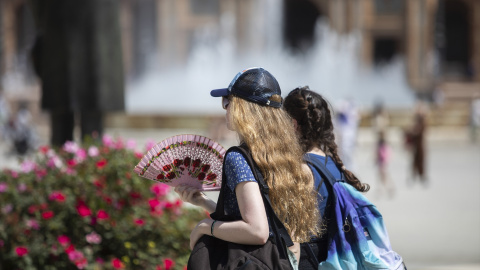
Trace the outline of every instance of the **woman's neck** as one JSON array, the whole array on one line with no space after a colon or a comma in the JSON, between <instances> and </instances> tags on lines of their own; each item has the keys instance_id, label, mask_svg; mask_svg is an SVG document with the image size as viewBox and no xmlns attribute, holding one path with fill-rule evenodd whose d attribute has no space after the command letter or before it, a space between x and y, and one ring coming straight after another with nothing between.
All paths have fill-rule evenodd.
<instances>
[{"instance_id":1,"label":"woman's neck","mask_svg":"<svg viewBox=\"0 0 480 270\"><path fill-rule=\"evenodd\" d=\"M317 147L314 147L307 152L310 153L311 153L322 156L326 156L326 155L321 149Z\"/></svg>"}]
</instances>

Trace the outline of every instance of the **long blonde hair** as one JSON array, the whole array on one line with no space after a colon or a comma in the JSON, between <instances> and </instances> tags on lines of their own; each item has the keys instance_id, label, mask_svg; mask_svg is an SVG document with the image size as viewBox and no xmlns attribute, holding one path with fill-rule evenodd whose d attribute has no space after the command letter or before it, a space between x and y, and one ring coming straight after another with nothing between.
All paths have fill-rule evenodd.
<instances>
[{"instance_id":1,"label":"long blonde hair","mask_svg":"<svg viewBox=\"0 0 480 270\"><path fill-rule=\"evenodd\" d=\"M308 241L312 235L319 233L319 214L311 176L302 169L302 157L303 153L290 118L283 109L264 106L233 96L230 103L230 115L233 126L243 142L247 144L253 157L270 189L269 194L275 212L284 223L294 241L303 242ZM282 97L275 95L270 100L280 102Z\"/></svg>"}]
</instances>

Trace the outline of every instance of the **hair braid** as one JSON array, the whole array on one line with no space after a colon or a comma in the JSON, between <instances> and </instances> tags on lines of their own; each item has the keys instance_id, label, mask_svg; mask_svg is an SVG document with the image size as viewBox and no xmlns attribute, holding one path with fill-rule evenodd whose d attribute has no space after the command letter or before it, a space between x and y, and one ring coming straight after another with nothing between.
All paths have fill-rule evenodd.
<instances>
[{"instance_id":1,"label":"hair braid","mask_svg":"<svg viewBox=\"0 0 480 270\"><path fill-rule=\"evenodd\" d=\"M329 102L320 95L310 90L308 86L294 89L285 99L284 104L284 109L289 113L292 118L296 120L301 133L300 143L305 153L309 151L315 146L321 149L327 154L331 155L335 162L343 173L348 183L354 187L359 191L365 192L369 190L369 185L363 183L350 171L346 169L338 153L338 148L335 139L334 129Z\"/></svg>"}]
</instances>

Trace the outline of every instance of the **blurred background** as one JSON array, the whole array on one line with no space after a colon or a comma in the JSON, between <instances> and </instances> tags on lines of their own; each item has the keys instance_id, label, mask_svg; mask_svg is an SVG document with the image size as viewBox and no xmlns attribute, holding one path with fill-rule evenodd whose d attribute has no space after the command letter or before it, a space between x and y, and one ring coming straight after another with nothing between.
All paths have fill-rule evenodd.
<instances>
[{"instance_id":1,"label":"blurred background","mask_svg":"<svg viewBox=\"0 0 480 270\"><path fill-rule=\"evenodd\" d=\"M108 134L136 139L140 144L182 133L195 133L208 136L227 146L236 144L236 137L224 127L224 113L218 100L210 97L209 90L227 86L236 73L248 67L260 66L270 71L278 80L285 96L294 87L306 85L328 98L336 114L338 143L350 168L373 187L367 195L384 214L394 249L405 257L409 269L480 269L480 117L480 1L474 0L164 0L48 0L42 1L0 0L0 167L18 167L18 157L26 157L40 145L60 145L69 140L80 141L86 134ZM388 144L388 154L382 157L382 167L378 161L382 142Z\"/></svg>"}]
</instances>

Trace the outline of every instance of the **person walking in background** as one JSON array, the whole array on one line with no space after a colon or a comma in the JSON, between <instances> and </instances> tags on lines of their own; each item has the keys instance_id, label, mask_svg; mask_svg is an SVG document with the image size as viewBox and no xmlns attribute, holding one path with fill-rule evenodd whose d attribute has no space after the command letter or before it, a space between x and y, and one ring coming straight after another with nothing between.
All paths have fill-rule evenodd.
<instances>
[{"instance_id":1,"label":"person walking in background","mask_svg":"<svg viewBox=\"0 0 480 270\"><path fill-rule=\"evenodd\" d=\"M285 99L284 108L292 118L304 153L308 154L309 158L314 158L325 164L327 168L336 179L341 179L343 175L347 183L354 187L358 191L365 192L369 190L369 185L361 183L359 179L350 171L346 168L346 164L342 160L338 153L338 148L335 141L334 128L330 107L327 101L319 94L310 90L308 86L304 86L295 89L290 92ZM312 236L309 242L302 243L300 256L299 269L318 269L318 263L327 260L327 252L329 247L327 238L329 229L326 222L331 218L333 206L329 196L329 190L328 179L323 179L314 167L306 168L313 180L313 184L317 194L318 205L321 217L321 222L323 233L319 236Z\"/></svg>"},{"instance_id":2,"label":"person walking in background","mask_svg":"<svg viewBox=\"0 0 480 270\"><path fill-rule=\"evenodd\" d=\"M474 98L471 102L470 115L470 137L472 142L475 143L477 140L478 134L478 130L480 127L480 97L476 97L478 98Z\"/></svg>"},{"instance_id":3,"label":"person walking in background","mask_svg":"<svg viewBox=\"0 0 480 270\"><path fill-rule=\"evenodd\" d=\"M281 90L275 78L267 71L262 68L252 68L240 72L233 80L228 88L213 90L210 94L215 97L222 97L222 105L226 112L227 128L236 132L241 143L248 147L252 157L269 187L269 194L275 213L285 225L293 241L304 242L317 233L319 217L316 198L313 196L312 179L303 168L302 151L289 116L282 108ZM226 153L224 160L225 179L221 185L227 185L224 201L226 214L234 216L234 221L216 221L210 218L200 221L191 233L190 244L192 248L202 235L210 235L232 243L264 245L269 237L269 226L259 186L248 163L242 153L235 149ZM217 204L193 187L179 186L174 189L182 200L204 208L210 213L215 211ZM299 245L297 244L291 249L298 259ZM292 256L293 265L297 264Z\"/></svg>"},{"instance_id":4,"label":"person walking in background","mask_svg":"<svg viewBox=\"0 0 480 270\"><path fill-rule=\"evenodd\" d=\"M4 140L6 135L5 132L6 127L9 119L10 117L10 110L6 100L5 99L2 91L0 91L0 139Z\"/></svg>"},{"instance_id":5,"label":"person walking in background","mask_svg":"<svg viewBox=\"0 0 480 270\"><path fill-rule=\"evenodd\" d=\"M336 118L336 128L338 132L339 138L339 145L340 155L342 159L344 164L349 168L354 168L354 162L353 157L356 145L358 127L360 118L359 113L357 107L354 102L350 99L345 99L340 101L337 109Z\"/></svg>"},{"instance_id":6,"label":"person walking in background","mask_svg":"<svg viewBox=\"0 0 480 270\"><path fill-rule=\"evenodd\" d=\"M389 122L389 116L382 103L378 102L375 106L373 112L372 119L372 127L375 134L376 141L375 148L375 164L377 168L379 180L381 185L378 186L377 193L382 195L384 188L388 193L389 197L392 197L394 193L394 185L389 176L388 171L388 165L390 158L391 153L387 138Z\"/></svg>"},{"instance_id":7,"label":"person walking in background","mask_svg":"<svg viewBox=\"0 0 480 270\"><path fill-rule=\"evenodd\" d=\"M38 139L34 130L32 121L32 117L26 103L21 103L17 112L9 117L8 122L4 130L5 138L10 145L10 154L23 155L27 154L29 150L30 151L35 149Z\"/></svg>"},{"instance_id":8,"label":"person walking in background","mask_svg":"<svg viewBox=\"0 0 480 270\"><path fill-rule=\"evenodd\" d=\"M405 141L407 148L411 155L411 170L410 181L414 182L418 176L421 183L425 185L427 184L427 179L425 173L425 157L426 153L425 144L426 122L426 105L422 101L418 101L416 105L415 109L413 126L405 131Z\"/></svg>"}]
</instances>

